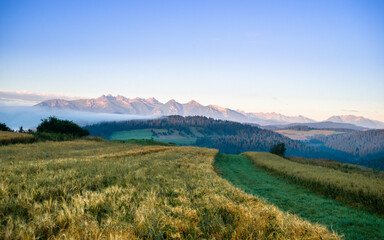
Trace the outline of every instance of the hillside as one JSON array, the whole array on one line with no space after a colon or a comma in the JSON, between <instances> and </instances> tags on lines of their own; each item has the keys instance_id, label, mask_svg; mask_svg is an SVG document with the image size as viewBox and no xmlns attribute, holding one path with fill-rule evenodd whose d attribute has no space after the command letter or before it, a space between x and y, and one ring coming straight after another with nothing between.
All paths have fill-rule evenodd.
<instances>
[{"instance_id":1,"label":"hillside","mask_svg":"<svg viewBox=\"0 0 384 240\"><path fill-rule=\"evenodd\" d=\"M295 128L299 126L303 126L314 129L321 130L338 130L342 129L344 131L351 131L356 130L354 131L366 130L367 128L359 126L349 123L343 123L337 122L339 123L328 121L322 121L324 122L306 123L295 123L289 124L275 125L271 125L263 126L263 128L271 130L280 130L284 129Z\"/></svg>"},{"instance_id":2,"label":"hillside","mask_svg":"<svg viewBox=\"0 0 384 240\"><path fill-rule=\"evenodd\" d=\"M235 188L216 174L213 165L218 150L187 147L148 146L112 141L93 142L95 141L49 142L34 144L5 146L1 147L0 176L1 195L0 202L0 239L255 239L341 239L339 235L332 233L320 224L312 224L292 214L286 213L258 198Z\"/></svg>"},{"instance_id":3,"label":"hillside","mask_svg":"<svg viewBox=\"0 0 384 240\"><path fill-rule=\"evenodd\" d=\"M204 147L215 148L226 153L234 153L246 151L269 151L272 146L281 142L285 143L288 155L319 158L330 158L342 160L346 159L349 155L335 151L332 154L307 145L302 142L293 140L274 132L246 124L228 121L216 120L210 118L194 116L196 117L167 116L162 118L146 120L134 120L118 122L107 122L91 125L85 127L94 136L101 136L105 138L110 139L113 135L123 131L129 131L141 129L146 130L147 134L152 131L159 129L167 134L172 131L171 136L175 136L175 134L182 135L187 139L195 140L188 144ZM159 137L153 134L149 138ZM162 138L156 138L158 141ZM167 139L174 139L170 137Z\"/></svg>"},{"instance_id":4,"label":"hillside","mask_svg":"<svg viewBox=\"0 0 384 240\"><path fill-rule=\"evenodd\" d=\"M362 209L358 209L352 204L348 204L333 200L319 193L308 188L310 184L299 181L295 184L289 178L284 178L260 167L259 164L278 163L286 163L279 166L279 170L286 168L290 162L271 154L265 153L252 153L254 157L261 156L257 159L254 158L250 159L243 155L235 155L219 154L215 161L215 166L218 173L225 179L235 186L251 194L264 199L285 211L292 212L300 216L313 222L317 222L325 225L344 235L345 239L352 240L370 239L371 240L382 240L384 237L384 219L376 214L371 214ZM360 189L364 193L367 187L372 187L380 190L381 186L376 184L384 181L381 173L381 178L378 183L375 175L369 178L363 177L366 182L361 183L362 177L357 174L341 172L335 171L333 178L339 175L343 176L342 180L352 184L357 182ZM313 168L313 166L306 164L302 164L296 173L307 173L317 175L318 180L327 180L327 174L318 174L316 172L327 170L319 167ZM337 180L333 182L328 182L331 186L336 184ZM369 204L375 202L367 200L365 203ZM297 177L289 175L293 178Z\"/></svg>"},{"instance_id":5,"label":"hillside","mask_svg":"<svg viewBox=\"0 0 384 240\"><path fill-rule=\"evenodd\" d=\"M370 155L383 153L384 156L384 130L368 130L366 131L360 131L342 134L331 135L327 136L322 136L314 138L317 141L322 143L326 147L337 150L353 154L354 156L361 157L366 157Z\"/></svg>"}]
</instances>

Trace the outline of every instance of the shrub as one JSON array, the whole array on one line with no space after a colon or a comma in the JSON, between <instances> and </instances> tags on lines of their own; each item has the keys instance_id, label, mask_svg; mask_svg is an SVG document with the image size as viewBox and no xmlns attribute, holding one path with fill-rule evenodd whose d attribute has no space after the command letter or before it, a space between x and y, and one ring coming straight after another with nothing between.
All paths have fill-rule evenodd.
<instances>
[{"instance_id":1,"label":"shrub","mask_svg":"<svg viewBox=\"0 0 384 240\"><path fill-rule=\"evenodd\" d=\"M270 149L270 153L281 156L284 156L285 154L286 148L284 143L280 143L275 145Z\"/></svg>"},{"instance_id":2,"label":"shrub","mask_svg":"<svg viewBox=\"0 0 384 240\"><path fill-rule=\"evenodd\" d=\"M37 132L40 133L51 133L60 134L71 135L75 137L83 137L89 135L89 131L81 128L81 127L71 121L65 120L61 120L55 117L50 117L47 119L42 119L42 120L41 124L37 127Z\"/></svg>"},{"instance_id":3,"label":"shrub","mask_svg":"<svg viewBox=\"0 0 384 240\"><path fill-rule=\"evenodd\" d=\"M13 131L4 123L0 123L0 131Z\"/></svg>"}]
</instances>

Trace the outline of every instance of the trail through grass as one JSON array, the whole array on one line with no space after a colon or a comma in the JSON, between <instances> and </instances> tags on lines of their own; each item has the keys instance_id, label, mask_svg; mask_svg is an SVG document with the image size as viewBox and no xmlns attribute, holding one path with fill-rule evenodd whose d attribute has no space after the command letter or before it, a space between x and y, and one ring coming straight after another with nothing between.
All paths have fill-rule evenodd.
<instances>
[{"instance_id":1,"label":"trail through grass","mask_svg":"<svg viewBox=\"0 0 384 240\"><path fill-rule=\"evenodd\" d=\"M313 222L317 222L327 226L327 227L345 235L346 239L384 239L384 219L366 212L347 207L340 203L314 193L300 186L289 183L283 179L271 175L263 170L256 168L249 159L244 156L236 155L219 154L215 161L215 165L218 172L222 177L230 182L235 186L247 192L267 200L281 209L298 215Z\"/></svg>"},{"instance_id":2,"label":"trail through grass","mask_svg":"<svg viewBox=\"0 0 384 240\"><path fill-rule=\"evenodd\" d=\"M232 186L216 174L213 167L214 160L217 150L191 147L150 146L150 141L98 141L77 140L69 142L40 142L32 144L19 144L0 147L0 239L314 239L340 239L336 235L331 233L323 226L305 221L294 215L285 213L259 199ZM135 146L134 142L141 143Z\"/></svg>"},{"instance_id":3,"label":"trail through grass","mask_svg":"<svg viewBox=\"0 0 384 240\"><path fill-rule=\"evenodd\" d=\"M311 165L290 161L274 154L262 152L247 152L243 154L249 158L256 167L263 169L279 177L282 177L293 183L298 184L315 192L331 198L335 200L344 202L353 207L361 209L365 209L375 214L380 214L384 217L384 179L363 175L356 172L343 172L336 169L332 169L325 167Z\"/></svg>"}]
</instances>

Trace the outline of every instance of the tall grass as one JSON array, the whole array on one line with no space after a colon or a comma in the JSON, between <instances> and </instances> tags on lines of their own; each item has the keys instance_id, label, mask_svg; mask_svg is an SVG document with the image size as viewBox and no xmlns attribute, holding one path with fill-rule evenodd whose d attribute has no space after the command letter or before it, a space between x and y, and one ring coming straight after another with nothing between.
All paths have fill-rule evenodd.
<instances>
[{"instance_id":1,"label":"tall grass","mask_svg":"<svg viewBox=\"0 0 384 240\"><path fill-rule=\"evenodd\" d=\"M35 137L33 135L25 133L12 132L6 131L0 131L0 145L5 145L19 143L30 143L35 141Z\"/></svg>"},{"instance_id":2,"label":"tall grass","mask_svg":"<svg viewBox=\"0 0 384 240\"><path fill-rule=\"evenodd\" d=\"M331 199L315 193L306 188L290 182L283 178L277 177L262 169L256 167L247 157L240 155L219 154L216 158L215 163L216 171L225 179L229 181L235 186L247 192L264 199L278 207L282 210L294 213L312 222L317 222L344 235L347 240L359 240L363 239L376 240L380 240L384 239L384 219L377 215L369 213L365 211L352 208Z\"/></svg>"},{"instance_id":3,"label":"tall grass","mask_svg":"<svg viewBox=\"0 0 384 240\"><path fill-rule=\"evenodd\" d=\"M372 212L382 215L384 214L384 179L371 177L355 172L348 173L326 167L304 164L298 162L294 162L269 153L264 153L248 152L243 154L251 159L255 165L291 181L309 188L314 191L325 195L337 200L359 208L363 208Z\"/></svg>"},{"instance_id":4,"label":"tall grass","mask_svg":"<svg viewBox=\"0 0 384 240\"><path fill-rule=\"evenodd\" d=\"M356 173L375 178L383 178L384 180L384 171L379 170L377 169L369 168L364 166L339 162L327 159L314 159L299 157L293 157L291 156L285 159L287 159L299 163L312 165L325 167L337 170L348 173Z\"/></svg>"},{"instance_id":5,"label":"tall grass","mask_svg":"<svg viewBox=\"0 0 384 240\"><path fill-rule=\"evenodd\" d=\"M227 182L216 175L212 166L217 150L183 147L149 146L107 141L100 142L79 140L70 142L47 142L24 145L4 146L0 148L0 205L1 239L31 239L35 238L90 239L230 239L338 239L337 235L328 232L325 227L307 222L294 215L284 213L260 200L233 187Z\"/></svg>"}]
</instances>

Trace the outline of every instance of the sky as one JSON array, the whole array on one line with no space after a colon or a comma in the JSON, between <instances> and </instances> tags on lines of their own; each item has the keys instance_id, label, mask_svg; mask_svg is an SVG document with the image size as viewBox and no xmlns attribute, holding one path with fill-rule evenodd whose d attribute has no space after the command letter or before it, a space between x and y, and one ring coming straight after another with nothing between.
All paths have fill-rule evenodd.
<instances>
[{"instance_id":1,"label":"sky","mask_svg":"<svg viewBox=\"0 0 384 240\"><path fill-rule=\"evenodd\" d=\"M0 89L4 91L22 91L45 94L90 97L96 97L107 94L146 98L154 97L163 102L173 99L183 103L193 99L204 105L212 104L252 112L276 112L287 115L302 115L318 120L323 120L333 115L356 115L384 121L384 1L333 0L329 1L241 1L133 1L40 1L0 0Z\"/></svg>"}]
</instances>

